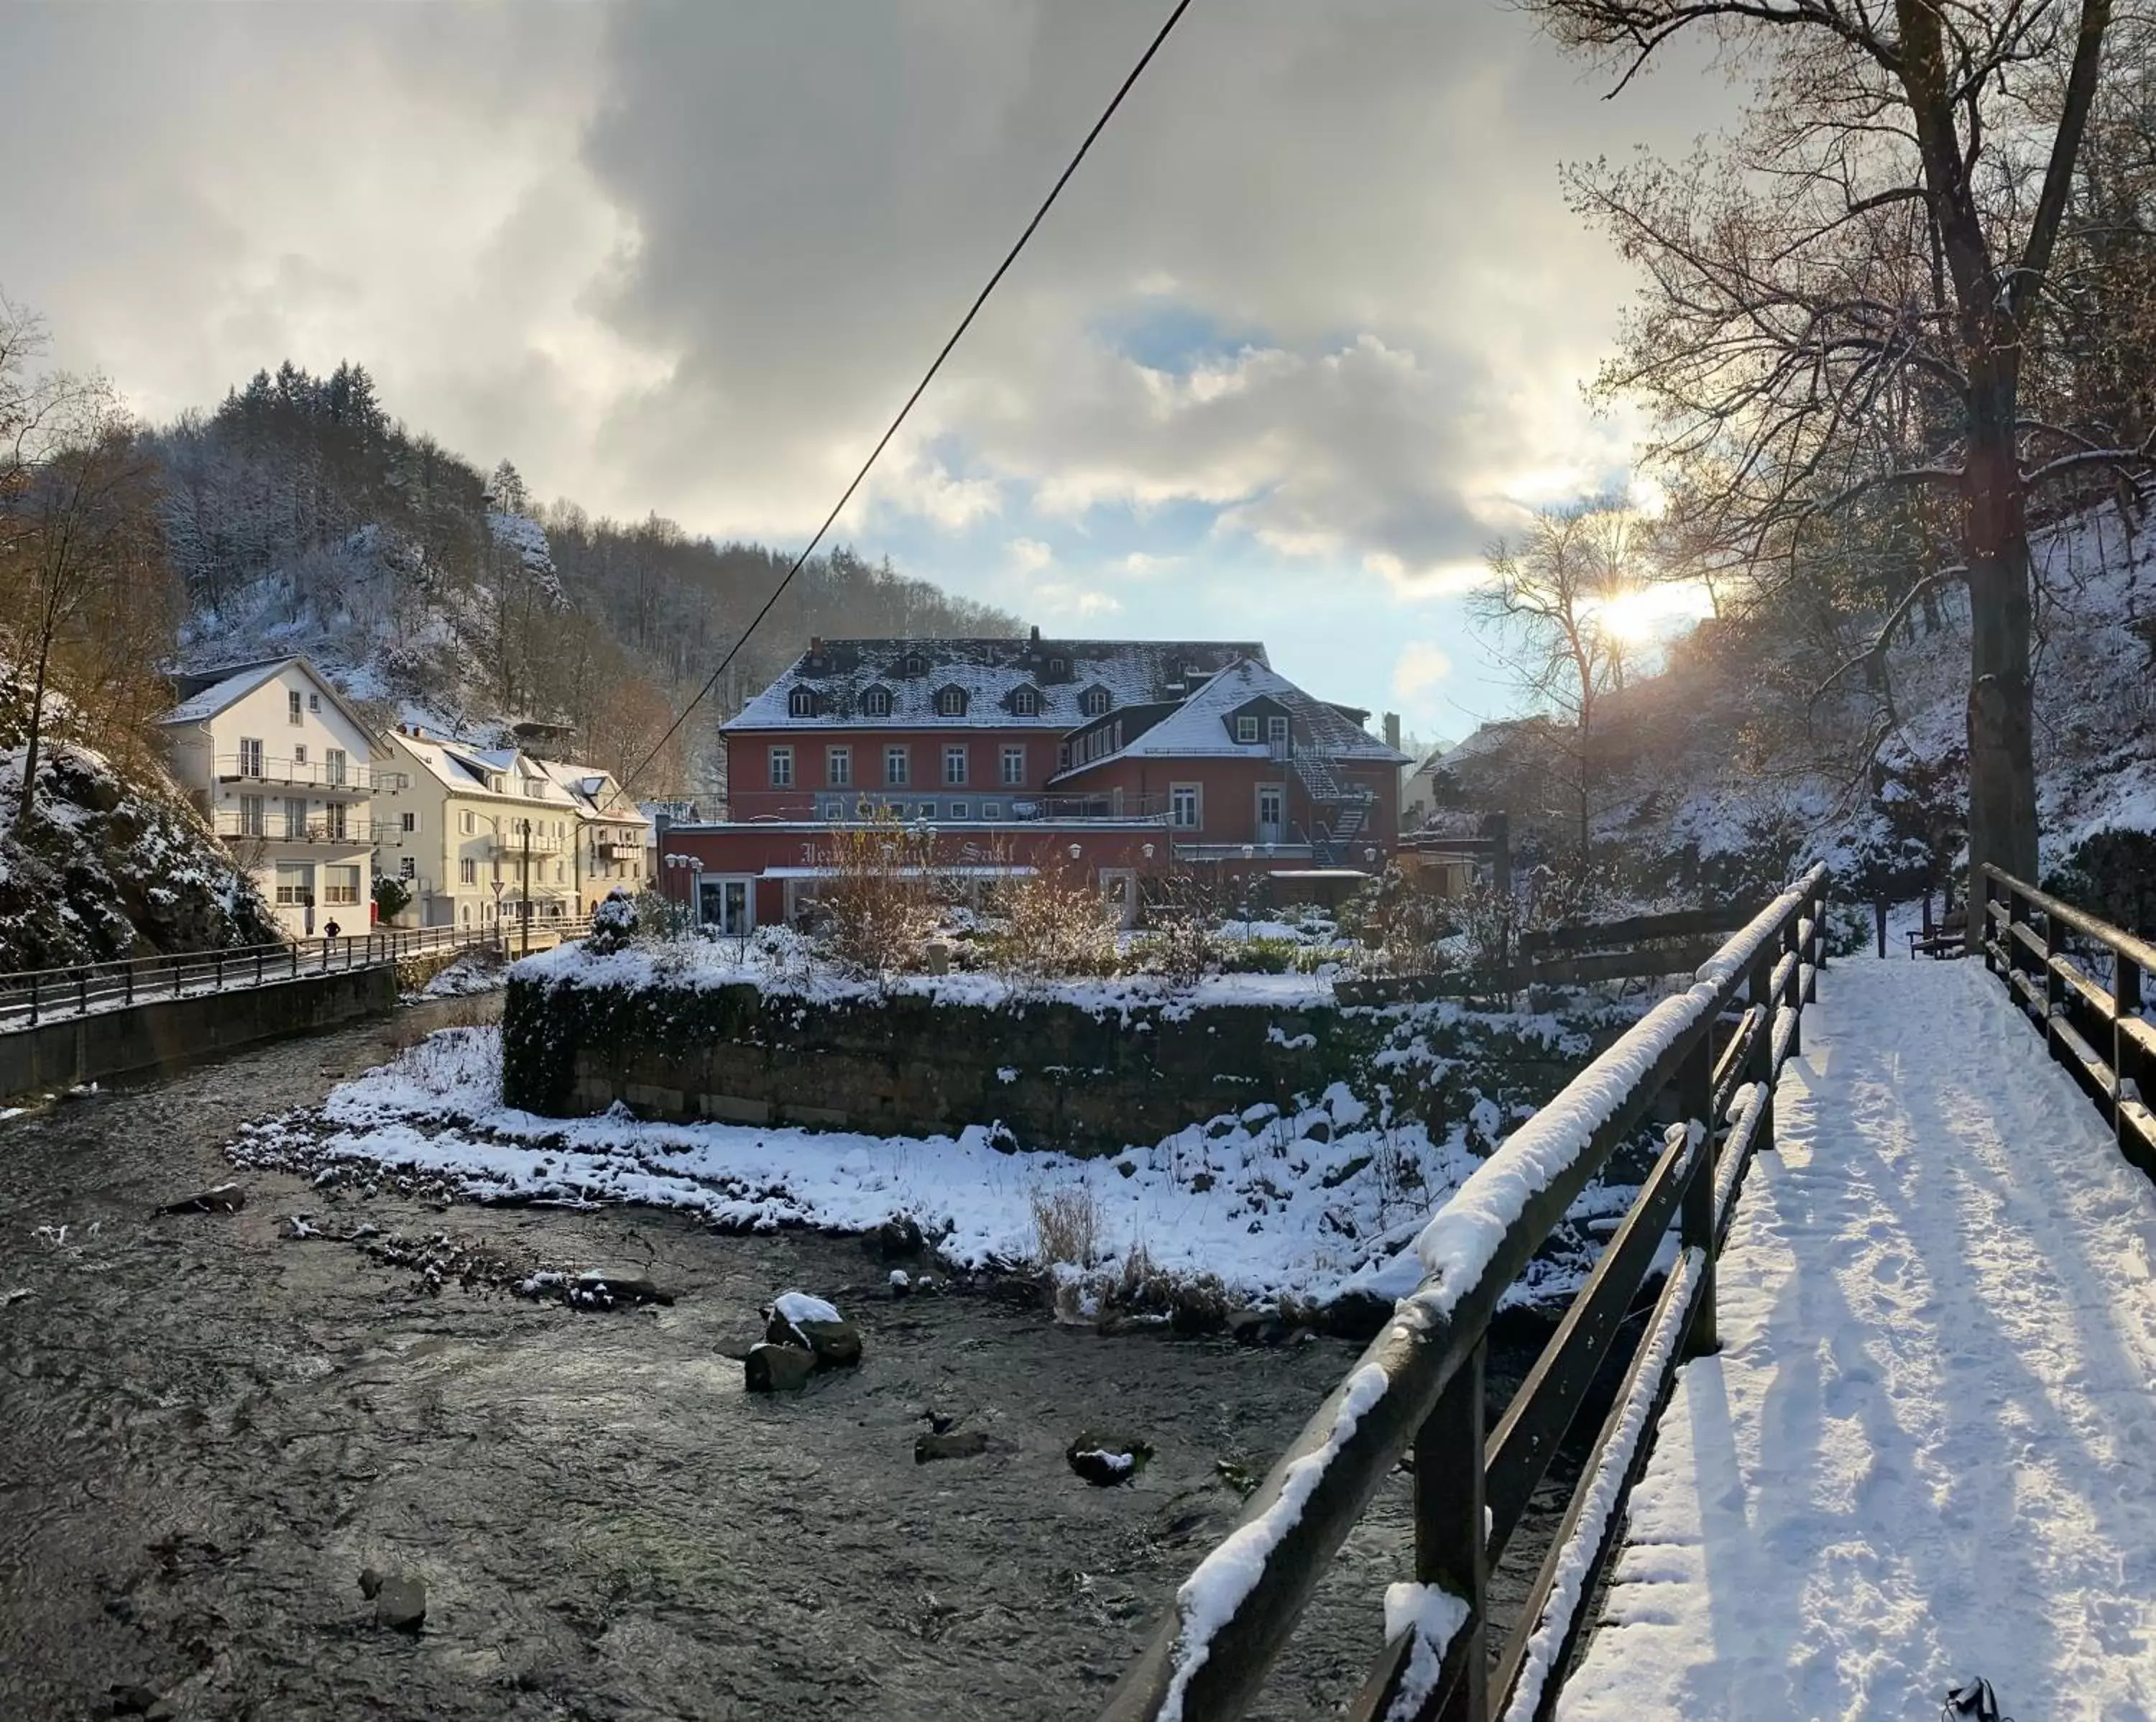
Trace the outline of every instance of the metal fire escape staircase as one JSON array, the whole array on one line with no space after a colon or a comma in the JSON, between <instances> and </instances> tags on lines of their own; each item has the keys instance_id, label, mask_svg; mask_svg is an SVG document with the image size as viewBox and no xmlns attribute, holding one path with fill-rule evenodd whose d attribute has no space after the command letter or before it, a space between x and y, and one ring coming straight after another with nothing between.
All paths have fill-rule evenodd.
<instances>
[{"instance_id":1,"label":"metal fire escape staircase","mask_svg":"<svg viewBox=\"0 0 2156 1722\"><path fill-rule=\"evenodd\" d=\"M1348 848L1366 828L1376 798L1368 789L1350 784L1339 775L1330 756L1298 748L1291 754L1291 767L1315 804L1333 810L1331 819L1313 830L1312 856L1319 865L1328 867L1338 866Z\"/></svg>"}]
</instances>

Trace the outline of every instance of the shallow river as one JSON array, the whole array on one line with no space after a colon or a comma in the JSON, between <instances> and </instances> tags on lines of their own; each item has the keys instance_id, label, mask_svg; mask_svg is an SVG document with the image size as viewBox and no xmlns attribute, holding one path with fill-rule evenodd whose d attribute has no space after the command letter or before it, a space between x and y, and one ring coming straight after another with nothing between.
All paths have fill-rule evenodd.
<instances>
[{"instance_id":1,"label":"shallow river","mask_svg":"<svg viewBox=\"0 0 2156 1722\"><path fill-rule=\"evenodd\" d=\"M243 1213L155 1217L155 1205L235 1175L218 1151L241 1121L314 1101L427 1021L424 1006L396 1020L279 1045L0 1124L0 1719L109 1714L110 1688L142 1684L184 1718L1089 1719L1186 1573L1240 1505L1215 1462L1265 1468L1342 1373L1357 1348L1327 1339L1275 1349L1065 1331L1038 1310L978 1296L883 1300L880 1272L854 1242L810 1235L720 1237L670 1212L452 1208L388 1195L325 1197L290 1175L248 1171ZM1409 1574L1408 1478L1396 1475L1328 1576L1256 1715L1281 1719L1332 1714L1379 1649L1383 1585ZM283 1216L302 1211L338 1226L459 1234L521 1260L639 1268L678 1296L669 1308L597 1315L450 1284L440 1292L342 1243L285 1238ZM790 1400L749 1397L725 1349L756 1338L757 1305L791 1286L836 1298L864 1327L865 1364ZM1069 1472L1063 1449L1089 1428L1146 1439L1158 1455L1132 1488L1094 1489ZM377 1627L357 1580L366 1565L424 1577L429 1613L417 1637ZM912 1444L931 1409L990 1434L984 1456L916 1466ZM1533 1557L1547 1516L1524 1528L1511 1566ZM1524 1361L1507 1354L1491 1365L1501 1396Z\"/></svg>"}]
</instances>

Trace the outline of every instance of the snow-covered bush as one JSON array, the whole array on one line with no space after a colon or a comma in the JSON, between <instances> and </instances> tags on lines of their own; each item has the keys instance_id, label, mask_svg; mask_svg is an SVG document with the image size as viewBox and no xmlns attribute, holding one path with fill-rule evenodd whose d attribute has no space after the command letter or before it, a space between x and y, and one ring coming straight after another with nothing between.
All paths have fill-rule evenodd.
<instances>
[{"instance_id":1,"label":"snow-covered bush","mask_svg":"<svg viewBox=\"0 0 2156 1722\"><path fill-rule=\"evenodd\" d=\"M589 942L591 948L600 955L624 948L639 928L639 917L635 902L625 892L616 888L599 904L593 912Z\"/></svg>"},{"instance_id":2,"label":"snow-covered bush","mask_svg":"<svg viewBox=\"0 0 2156 1722\"><path fill-rule=\"evenodd\" d=\"M1012 979L1056 979L1114 974L1118 966L1117 917L1112 906L1101 893L1083 882L1044 871L1023 877L998 889L992 905L1000 923L980 941L984 961L991 969Z\"/></svg>"}]
</instances>

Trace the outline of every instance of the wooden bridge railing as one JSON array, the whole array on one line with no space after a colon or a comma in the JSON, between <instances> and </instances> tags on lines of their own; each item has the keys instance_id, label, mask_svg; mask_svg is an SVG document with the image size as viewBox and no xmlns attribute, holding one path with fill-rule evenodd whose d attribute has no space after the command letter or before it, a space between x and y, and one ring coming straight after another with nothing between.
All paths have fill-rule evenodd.
<instances>
[{"instance_id":1,"label":"wooden bridge railing","mask_svg":"<svg viewBox=\"0 0 2156 1722\"><path fill-rule=\"evenodd\" d=\"M1714 1266L1750 1156L1773 1141L1773 1084L1783 1061L1799 1048L1800 1014L1824 959L1825 872L1815 868L1722 946L1682 994L1664 1000L1492 1154L1435 1216L1416 1244L1426 1275L1250 1498L1239 1523L1180 1587L1173 1611L1111 1697L1103 1722L1221 1722L1244 1714L1336 1552L1405 1452L1414 1451L1414 1580L1386 1593L1387 1645L1348 1714L1363 1722L1473 1722L1549 1714L1656 1420L1682 1357L1714 1349ZM1595 1175L1672 1087L1686 1123L1673 1125L1640 1193L1494 1432L1485 1429L1483 1365L1487 1329L1500 1300ZM1674 1217L1682 1247L1516 1629L1491 1658L1486 1579L1579 1409Z\"/></svg>"},{"instance_id":2,"label":"wooden bridge railing","mask_svg":"<svg viewBox=\"0 0 2156 1722\"><path fill-rule=\"evenodd\" d=\"M2046 1037L2053 1056L2077 1078L2113 1128L2121 1152L2152 1179L2156 1179L2156 1025L2144 1014L2156 966L2156 947L2060 901L1989 864L1983 869L1984 960ZM2107 977L2092 973L2077 959L2077 940L2110 971Z\"/></svg>"}]
</instances>

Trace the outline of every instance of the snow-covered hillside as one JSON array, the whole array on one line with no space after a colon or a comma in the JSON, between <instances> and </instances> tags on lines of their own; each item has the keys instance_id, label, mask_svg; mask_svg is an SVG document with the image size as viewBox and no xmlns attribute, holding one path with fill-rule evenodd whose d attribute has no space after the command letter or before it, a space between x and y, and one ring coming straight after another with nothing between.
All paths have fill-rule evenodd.
<instances>
[{"instance_id":1,"label":"snow-covered hillside","mask_svg":"<svg viewBox=\"0 0 2156 1722\"><path fill-rule=\"evenodd\" d=\"M1845 880L1897 876L1912 897L1919 852L1932 849L1950 863L1962 846L1967 797L1965 728L1969 648L1967 599L1958 591L1942 594L1933 614L1916 614L1888 652L1885 686L1892 710L1869 770L1862 766L1861 736L1879 710L1859 671L1815 704L1815 664L1775 661L1769 640L1716 641L1714 624L1672 649L1670 669L1609 698L1604 711L1613 767L1594 790L1597 855L1614 865L1627 893L1641 900L1758 890L1823 858ZM2069 864L2101 833L2156 833L2156 524L2133 530L2109 506L2038 536L2033 547L2039 573L2035 747L2045 874ZM1548 797L1527 726L1465 758L1457 774L1469 806L1508 805L1516 812Z\"/></svg>"},{"instance_id":2,"label":"snow-covered hillside","mask_svg":"<svg viewBox=\"0 0 2156 1722\"><path fill-rule=\"evenodd\" d=\"M18 822L18 806L28 749L17 714L27 707L26 692L0 665L0 971L32 969L157 953L196 951L275 941L279 936L270 908L163 771L146 764L124 772L103 754L69 738L74 723L64 701L49 694L32 818Z\"/></svg>"},{"instance_id":3,"label":"snow-covered hillside","mask_svg":"<svg viewBox=\"0 0 2156 1722\"><path fill-rule=\"evenodd\" d=\"M489 734L531 712L502 711L490 655L503 605L515 601L557 611L567 605L544 531L537 521L492 511L485 517L499 556L489 576L459 580L430 565L422 546L404 535L373 524L235 587L218 608L198 609L182 625L177 668L187 672L232 662L301 651L316 663L347 697L374 706L386 721L414 722L454 732Z\"/></svg>"}]
</instances>

